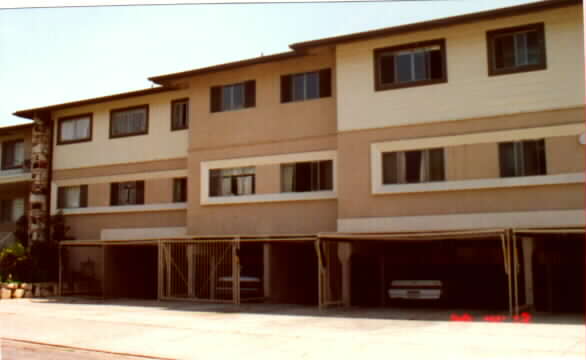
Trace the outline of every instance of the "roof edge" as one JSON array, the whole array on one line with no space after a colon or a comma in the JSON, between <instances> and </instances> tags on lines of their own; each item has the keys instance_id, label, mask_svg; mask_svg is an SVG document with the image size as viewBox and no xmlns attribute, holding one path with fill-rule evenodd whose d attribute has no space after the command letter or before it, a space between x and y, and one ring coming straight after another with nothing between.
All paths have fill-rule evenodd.
<instances>
[{"instance_id":1,"label":"roof edge","mask_svg":"<svg viewBox=\"0 0 586 360\"><path fill-rule=\"evenodd\" d=\"M104 96L80 100L76 101L41 107L29 109L21 110L14 112L13 115L28 119L34 119L35 114L48 112L58 110L74 107L95 104L128 98L149 95L168 91L177 90L174 87L162 86L160 87L150 88Z\"/></svg>"},{"instance_id":2,"label":"roof edge","mask_svg":"<svg viewBox=\"0 0 586 360\"><path fill-rule=\"evenodd\" d=\"M296 51L290 51L252 58L231 62L196 69L150 77L148 79L160 85L165 85L167 81L207 73L232 69L245 66L260 64L292 58L306 55L304 51L294 50Z\"/></svg>"},{"instance_id":3,"label":"roof edge","mask_svg":"<svg viewBox=\"0 0 586 360\"><path fill-rule=\"evenodd\" d=\"M431 29L446 26L467 23L497 17L503 17L543 10L582 4L582 0L544 0L536 2L488 10L448 17L379 29L313 40L291 44L290 47L295 50L300 50L320 46L364 40L378 37Z\"/></svg>"}]
</instances>

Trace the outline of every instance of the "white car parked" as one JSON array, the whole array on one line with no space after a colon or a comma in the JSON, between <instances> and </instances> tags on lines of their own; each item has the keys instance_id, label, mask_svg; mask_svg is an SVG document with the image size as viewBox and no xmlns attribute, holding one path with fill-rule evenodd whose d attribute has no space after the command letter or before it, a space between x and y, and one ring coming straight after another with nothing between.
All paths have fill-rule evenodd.
<instances>
[{"instance_id":1,"label":"white car parked","mask_svg":"<svg viewBox=\"0 0 586 360\"><path fill-rule=\"evenodd\" d=\"M426 300L439 300L442 296L443 290L442 281L438 280L393 280L390 285L388 292L390 299L403 299Z\"/></svg>"}]
</instances>

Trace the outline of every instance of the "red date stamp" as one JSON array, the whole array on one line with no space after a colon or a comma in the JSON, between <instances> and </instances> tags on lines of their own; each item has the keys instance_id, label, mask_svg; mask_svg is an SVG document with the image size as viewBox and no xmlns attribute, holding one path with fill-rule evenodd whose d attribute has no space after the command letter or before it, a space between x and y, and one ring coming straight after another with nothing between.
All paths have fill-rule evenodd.
<instances>
[{"instance_id":1,"label":"red date stamp","mask_svg":"<svg viewBox=\"0 0 586 360\"><path fill-rule=\"evenodd\" d=\"M509 317L504 315L489 315L482 317L482 321L493 322L503 322L509 320L513 322L524 323L528 323L532 322L532 315L526 312L523 313ZM457 314L450 314L450 321L469 322L474 321L474 317L467 313L461 315Z\"/></svg>"}]
</instances>

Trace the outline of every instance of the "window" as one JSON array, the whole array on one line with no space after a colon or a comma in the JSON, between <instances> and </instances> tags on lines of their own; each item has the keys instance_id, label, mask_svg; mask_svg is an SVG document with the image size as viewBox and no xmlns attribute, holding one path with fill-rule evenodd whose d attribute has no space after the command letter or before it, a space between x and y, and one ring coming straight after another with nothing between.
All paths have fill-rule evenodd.
<instances>
[{"instance_id":1,"label":"window","mask_svg":"<svg viewBox=\"0 0 586 360\"><path fill-rule=\"evenodd\" d=\"M0 223L12 223L18 221L25 213L25 202L23 198L18 198L16 199L10 199L0 200Z\"/></svg>"},{"instance_id":2,"label":"window","mask_svg":"<svg viewBox=\"0 0 586 360\"><path fill-rule=\"evenodd\" d=\"M323 69L323 70L298 74L286 75L281 77L281 102L284 103L295 101L299 101L331 96L331 69Z\"/></svg>"},{"instance_id":3,"label":"window","mask_svg":"<svg viewBox=\"0 0 586 360\"><path fill-rule=\"evenodd\" d=\"M60 118L58 122L58 139L57 143L58 145L88 141L91 141L92 133L92 114L84 114L70 117Z\"/></svg>"},{"instance_id":4,"label":"window","mask_svg":"<svg viewBox=\"0 0 586 360\"><path fill-rule=\"evenodd\" d=\"M187 179L185 178L175 178L177 179L173 179L173 201L176 202L186 202L187 200Z\"/></svg>"},{"instance_id":5,"label":"window","mask_svg":"<svg viewBox=\"0 0 586 360\"><path fill-rule=\"evenodd\" d=\"M546 69L546 59L544 29L544 23L539 23L519 27L496 30L487 32L488 61L489 67L489 75L496 75L535 70Z\"/></svg>"},{"instance_id":6,"label":"window","mask_svg":"<svg viewBox=\"0 0 586 360\"><path fill-rule=\"evenodd\" d=\"M375 66L375 87L376 91L404 87L439 83L447 81L445 40L441 39L380 49L374 50Z\"/></svg>"},{"instance_id":7,"label":"window","mask_svg":"<svg viewBox=\"0 0 586 360\"><path fill-rule=\"evenodd\" d=\"M445 181L444 166L444 149L428 149L426 150L418 150L399 152L393 152L383 153L382 157L383 175L383 184L395 184L418 183L438 181Z\"/></svg>"},{"instance_id":8,"label":"window","mask_svg":"<svg viewBox=\"0 0 586 360\"><path fill-rule=\"evenodd\" d=\"M123 205L131 205L144 204L144 181L129 181L131 182L112 183L111 186L111 202L110 202L112 206Z\"/></svg>"},{"instance_id":9,"label":"window","mask_svg":"<svg viewBox=\"0 0 586 360\"><path fill-rule=\"evenodd\" d=\"M176 130L187 129L189 125L189 99L181 99L172 101L171 106L172 110L171 121L171 130Z\"/></svg>"},{"instance_id":10,"label":"window","mask_svg":"<svg viewBox=\"0 0 586 360\"><path fill-rule=\"evenodd\" d=\"M302 162L287 164L281 164L281 192L301 192L316 191L333 190L333 160L323 160L325 161Z\"/></svg>"},{"instance_id":11,"label":"window","mask_svg":"<svg viewBox=\"0 0 586 360\"><path fill-rule=\"evenodd\" d=\"M143 105L141 106L123 109L112 110L110 114L110 138L147 134L148 132L148 105Z\"/></svg>"},{"instance_id":12,"label":"window","mask_svg":"<svg viewBox=\"0 0 586 360\"><path fill-rule=\"evenodd\" d=\"M80 185L80 186L58 187L58 197L57 201L58 203L57 207L60 209L75 208L83 208L87 207L87 195L88 185Z\"/></svg>"},{"instance_id":13,"label":"window","mask_svg":"<svg viewBox=\"0 0 586 360\"><path fill-rule=\"evenodd\" d=\"M2 169L12 169L21 168L24 163L24 140L20 139L22 140L6 141L2 143Z\"/></svg>"},{"instance_id":14,"label":"window","mask_svg":"<svg viewBox=\"0 0 586 360\"><path fill-rule=\"evenodd\" d=\"M216 169L210 170L210 197L217 196L229 196L250 195L255 193L255 167L241 167L243 168L220 169Z\"/></svg>"},{"instance_id":15,"label":"window","mask_svg":"<svg viewBox=\"0 0 586 360\"><path fill-rule=\"evenodd\" d=\"M254 79L246 82L222 86L216 86L212 87L210 96L211 102L211 112L217 112L235 110L252 107L255 107L256 88Z\"/></svg>"},{"instance_id":16,"label":"window","mask_svg":"<svg viewBox=\"0 0 586 360\"><path fill-rule=\"evenodd\" d=\"M502 177L530 176L541 175L546 175L545 143L543 139L538 140L533 140L499 143L500 172Z\"/></svg>"}]
</instances>

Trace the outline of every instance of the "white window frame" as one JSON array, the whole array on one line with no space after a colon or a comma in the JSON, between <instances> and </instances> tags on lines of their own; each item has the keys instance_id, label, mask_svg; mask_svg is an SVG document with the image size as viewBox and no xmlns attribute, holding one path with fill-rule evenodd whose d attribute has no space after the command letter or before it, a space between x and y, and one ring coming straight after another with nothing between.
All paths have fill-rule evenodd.
<instances>
[{"instance_id":1,"label":"white window frame","mask_svg":"<svg viewBox=\"0 0 586 360\"><path fill-rule=\"evenodd\" d=\"M214 205L244 203L274 202L331 199L337 198L337 173L336 169L337 165L337 152L334 150L330 151L326 151L299 153L244 158L208 161L202 161L200 164L200 205ZM209 190L210 170L243 167L257 166L299 162L318 161L321 160L332 160L333 176L333 186L332 190L307 192L289 193L283 193L279 192L267 194L260 194L233 196L209 197ZM259 179L256 178L256 183L258 187Z\"/></svg>"},{"instance_id":2,"label":"white window frame","mask_svg":"<svg viewBox=\"0 0 586 360\"><path fill-rule=\"evenodd\" d=\"M440 191L447 191L528 186L559 184L584 183L585 177L584 172L576 173L515 177L502 178L498 177L488 179L468 180L447 180L440 182L435 182L411 184L395 184L383 185L382 180L382 153L388 152L414 150L486 143L494 143L497 148L499 142L517 141L566 136L578 136L583 133L585 128L584 124L561 125L511 130L474 133L462 135L420 138L382 142L371 144L371 194L376 195L414 193ZM444 167L448 168L450 158L444 158Z\"/></svg>"}]
</instances>

